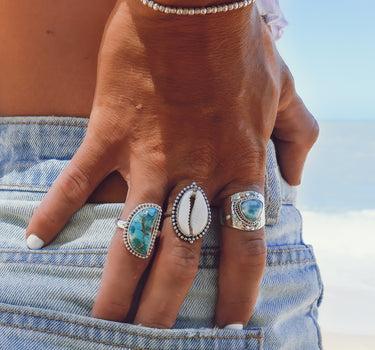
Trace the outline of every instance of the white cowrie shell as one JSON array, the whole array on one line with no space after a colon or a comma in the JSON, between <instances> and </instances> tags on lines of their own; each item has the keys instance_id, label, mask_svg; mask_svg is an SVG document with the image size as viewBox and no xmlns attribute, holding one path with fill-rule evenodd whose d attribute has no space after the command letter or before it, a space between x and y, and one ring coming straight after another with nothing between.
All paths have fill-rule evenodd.
<instances>
[{"instance_id":1,"label":"white cowrie shell","mask_svg":"<svg viewBox=\"0 0 375 350\"><path fill-rule=\"evenodd\" d=\"M210 226L211 220L211 211L209 203L203 189L197 186L195 182L193 184L184 188L177 196L173 205L171 218L173 227L180 239L192 243L196 240L204 236Z\"/></svg>"},{"instance_id":2,"label":"white cowrie shell","mask_svg":"<svg viewBox=\"0 0 375 350\"><path fill-rule=\"evenodd\" d=\"M202 192L191 189L184 193L179 202L177 210L177 221L178 227L185 236L192 237L199 235L205 228L208 222L208 218L209 214L207 204Z\"/></svg>"}]
</instances>

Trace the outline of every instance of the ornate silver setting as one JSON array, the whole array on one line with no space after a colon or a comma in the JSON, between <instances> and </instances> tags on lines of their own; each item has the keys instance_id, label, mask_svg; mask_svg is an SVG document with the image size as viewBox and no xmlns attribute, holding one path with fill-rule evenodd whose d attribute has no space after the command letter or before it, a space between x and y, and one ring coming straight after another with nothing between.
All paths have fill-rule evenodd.
<instances>
[{"instance_id":1,"label":"ornate silver setting","mask_svg":"<svg viewBox=\"0 0 375 350\"><path fill-rule=\"evenodd\" d=\"M230 198L230 214L227 214L227 207L229 206L224 204L222 220L222 224L237 229L245 231L253 231L261 229L265 224L265 212L264 197L261 193L253 191L246 191L233 194ZM243 207L249 204L253 204L252 205L257 207L254 212L250 213L250 212L245 213Z\"/></svg>"},{"instance_id":2,"label":"ornate silver setting","mask_svg":"<svg viewBox=\"0 0 375 350\"><path fill-rule=\"evenodd\" d=\"M118 219L116 225L123 230L123 237L124 243L128 251L139 258L146 259L151 255L159 228L162 215L162 209L159 205L152 203L144 203L137 206L130 214L126 220Z\"/></svg>"},{"instance_id":3,"label":"ornate silver setting","mask_svg":"<svg viewBox=\"0 0 375 350\"><path fill-rule=\"evenodd\" d=\"M173 205L171 218L173 227L177 235L183 240L192 243L196 240L204 236L210 226L211 220L211 211L209 203L205 193L202 188L201 188L194 182L193 184L185 187L177 196Z\"/></svg>"}]
</instances>

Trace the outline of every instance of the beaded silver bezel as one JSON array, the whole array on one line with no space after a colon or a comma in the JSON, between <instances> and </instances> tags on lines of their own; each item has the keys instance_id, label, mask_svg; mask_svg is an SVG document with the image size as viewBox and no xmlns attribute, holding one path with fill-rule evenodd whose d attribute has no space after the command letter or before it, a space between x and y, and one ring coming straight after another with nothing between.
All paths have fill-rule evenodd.
<instances>
[{"instance_id":1,"label":"beaded silver bezel","mask_svg":"<svg viewBox=\"0 0 375 350\"><path fill-rule=\"evenodd\" d=\"M173 227L175 231L179 238L192 244L196 240L203 237L207 232L212 220L211 215L211 211L209 202L205 193L203 189L194 182L193 181L192 185L186 186L177 196L174 202L172 209L172 213L171 218ZM208 213L207 222L203 230L199 233L193 236L186 236L181 230L179 226L178 219L177 220L180 205L180 201L182 197L188 190L192 190L201 192L205 201L207 208Z\"/></svg>"},{"instance_id":2,"label":"beaded silver bezel","mask_svg":"<svg viewBox=\"0 0 375 350\"><path fill-rule=\"evenodd\" d=\"M259 230L261 228L265 225L265 204L264 197L261 193L253 191L238 192L231 196L231 211L232 227L242 230L249 231ZM255 221L251 221L247 219L242 210L241 204L244 202L253 199L259 200L262 204L262 209L258 217Z\"/></svg>"},{"instance_id":3,"label":"beaded silver bezel","mask_svg":"<svg viewBox=\"0 0 375 350\"><path fill-rule=\"evenodd\" d=\"M228 4L215 5L211 6L198 8L180 7L176 7L166 6L158 3L152 0L139 0L143 5L147 6L152 10L167 14L172 14L182 16L205 15L231 11L243 8L248 6L255 2L255 0L247 0L232 2Z\"/></svg>"},{"instance_id":4,"label":"beaded silver bezel","mask_svg":"<svg viewBox=\"0 0 375 350\"><path fill-rule=\"evenodd\" d=\"M152 203L144 203L139 205L131 212L126 220L118 219L116 224L119 228L123 229L123 240L126 247L129 252L134 255L138 257L143 259L147 259L151 255L157 235L159 228L162 215L162 209L159 205ZM137 251L131 246L128 233L129 233L129 228L135 215L141 211L148 208L157 209L158 212L155 224L153 226L150 242L148 249L146 254L142 254Z\"/></svg>"}]
</instances>

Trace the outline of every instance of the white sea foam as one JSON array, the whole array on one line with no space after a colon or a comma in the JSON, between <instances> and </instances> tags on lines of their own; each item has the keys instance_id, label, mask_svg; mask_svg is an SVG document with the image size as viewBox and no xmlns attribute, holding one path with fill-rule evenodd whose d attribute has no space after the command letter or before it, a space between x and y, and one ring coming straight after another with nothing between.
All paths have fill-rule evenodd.
<instances>
[{"instance_id":1,"label":"white sea foam","mask_svg":"<svg viewBox=\"0 0 375 350\"><path fill-rule=\"evenodd\" d=\"M323 332L358 335L366 335L375 336L375 256L374 252L375 246L375 210L364 210L360 211L354 211L338 214L303 211L304 227L304 238L307 243L313 244L325 287L325 296L320 312L320 322Z\"/></svg>"}]
</instances>

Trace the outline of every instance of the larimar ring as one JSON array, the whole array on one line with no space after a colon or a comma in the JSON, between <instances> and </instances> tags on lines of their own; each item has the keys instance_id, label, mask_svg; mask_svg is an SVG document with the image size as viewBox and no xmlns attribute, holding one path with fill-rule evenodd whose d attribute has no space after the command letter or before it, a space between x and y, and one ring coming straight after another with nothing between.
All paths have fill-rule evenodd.
<instances>
[{"instance_id":1,"label":"larimar ring","mask_svg":"<svg viewBox=\"0 0 375 350\"><path fill-rule=\"evenodd\" d=\"M123 237L124 243L129 252L138 257L145 259L149 257L153 249L156 237L159 229L162 211L162 209L159 205L152 203L145 203L137 206L130 214L126 220L117 219L117 226L123 230Z\"/></svg>"},{"instance_id":2,"label":"larimar ring","mask_svg":"<svg viewBox=\"0 0 375 350\"><path fill-rule=\"evenodd\" d=\"M171 217L173 227L176 233L181 239L192 243L203 236L207 231L211 222L211 212L209 203L205 193L202 188L201 188L194 182L193 184L185 187L177 196L173 205Z\"/></svg>"},{"instance_id":3,"label":"larimar ring","mask_svg":"<svg viewBox=\"0 0 375 350\"><path fill-rule=\"evenodd\" d=\"M224 202L224 206L222 211L221 220L222 225L225 225L237 229L245 231L253 231L261 229L265 224L265 213L264 196L260 193L253 191L237 192L231 196Z\"/></svg>"}]
</instances>

